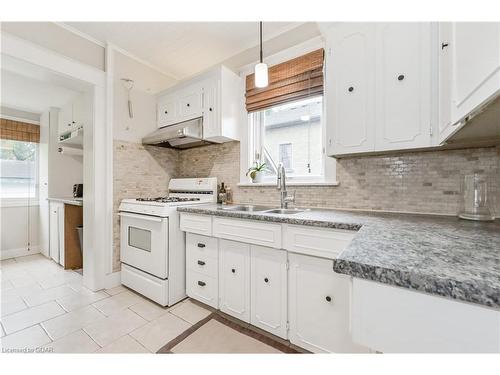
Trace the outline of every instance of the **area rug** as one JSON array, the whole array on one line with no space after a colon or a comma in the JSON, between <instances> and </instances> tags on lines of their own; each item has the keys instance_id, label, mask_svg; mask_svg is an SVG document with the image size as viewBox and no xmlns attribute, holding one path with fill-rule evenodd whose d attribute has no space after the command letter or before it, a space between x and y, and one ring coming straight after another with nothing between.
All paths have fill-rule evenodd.
<instances>
[{"instance_id":1,"label":"area rug","mask_svg":"<svg viewBox=\"0 0 500 375\"><path fill-rule=\"evenodd\" d=\"M244 326L225 318L217 313L213 313L206 318L191 327L180 335L163 346L157 353L218 353L222 354L233 353L260 353L265 354L300 353L291 347L269 337L256 332Z\"/></svg>"}]
</instances>

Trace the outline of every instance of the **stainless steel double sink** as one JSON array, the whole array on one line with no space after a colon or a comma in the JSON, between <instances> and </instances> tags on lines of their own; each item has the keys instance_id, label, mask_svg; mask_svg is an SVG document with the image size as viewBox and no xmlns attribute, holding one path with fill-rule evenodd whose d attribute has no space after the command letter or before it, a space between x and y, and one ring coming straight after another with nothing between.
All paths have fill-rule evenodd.
<instances>
[{"instance_id":1,"label":"stainless steel double sink","mask_svg":"<svg viewBox=\"0 0 500 375\"><path fill-rule=\"evenodd\" d=\"M300 213L309 210L307 209L291 208L285 209L266 206L252 205L235 205L237 206L224 207L220 208L223 210L228 211L255 212L274 214L279 214L290 215Z\"/></svg>"}]
</instances>

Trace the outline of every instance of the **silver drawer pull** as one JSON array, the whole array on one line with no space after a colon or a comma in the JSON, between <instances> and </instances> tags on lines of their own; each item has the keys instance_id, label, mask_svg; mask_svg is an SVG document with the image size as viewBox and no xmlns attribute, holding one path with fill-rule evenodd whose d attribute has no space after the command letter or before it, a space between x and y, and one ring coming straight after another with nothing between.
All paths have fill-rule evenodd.
<instances>
[{"instance_id":1,"label":"silver drawer pull","mask_svg":"<svg viewBox=\"0 0 500 375\"><path fill-rule=\"evenodd\" d=\"M199 261L198 259L197 264L203 266L205 265L205 262L200 260Z\"/></svg>"},{"instance_id":2,"label":"silver drawer pull","mask_svg":"<svg viewBox=\"0 0 500 375\"><path fill-rule=\"evenodd\" d=\"M206 284L206 283L202 281L198 281L198 285L201 286L205 286Z\"/></svg>"}]
</instances>

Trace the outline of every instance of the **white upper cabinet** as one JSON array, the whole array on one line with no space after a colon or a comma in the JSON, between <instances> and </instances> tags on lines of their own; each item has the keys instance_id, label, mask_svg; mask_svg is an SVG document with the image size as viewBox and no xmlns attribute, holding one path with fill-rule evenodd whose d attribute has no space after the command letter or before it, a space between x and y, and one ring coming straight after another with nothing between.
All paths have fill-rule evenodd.
<instances>
[{"instance_id":1,"label":"white upper cabinet","mask_svg":"<svg viewBox=\"0 0 500 375\"><path fill-rule=\"evenodd\" d=\"M328 155L337 156L359 153L426 147L431 145L431 23L346 23L332 27L327 32L327 56L325 81Z\"/></svg>"},{"instance_id":2,"label":"white upper cabinet","mask_svg":"<svg viewBox=\"0 0 500 375\"><path fill-rule=\"evenodd\" d=\"M440 142L444 141L464 125L463 119L476 109L500 93L500 22L458 22L456 23L439 23L439 63L440 85L440 118L439 122L440 136Z\"/></svg>"},{"instance_id":3,"label":"white upper cabinet","mask_svg":"<svg viewBox=\"0 0 500 375\"><path fill-rule=\"evenodd\" d=\"M159 94L157 101L157 121L158 127L164 127L203 116L203 138L211 142L220 143L239 139L239 123L242 117L244 105L244 91L241 78L230 70L221 65L175 86Z\"/></svg>"},{"instance_id":4,"label":"white upper cabinet","mask_svg":"<svg viewBox=\"0 0 500 375\"><path fill-rule=\"evenodd\" d=\"M376 136L375 151L427 147L431 146L431 71L431 61L430 50L431 44L430 23L382 23L377 26L376 39L376 82L375 101L376 113L375 130Z\"/></svg>"},{"instance_id":5,"label":"white upper cabinet","mask_svg":"<svg viewBox=\"0 0 500 375\"><path fill-rule=\"evenodd\" d=\"M375 71L374 58L375 28L373 24L350 23L334 28L327 39L326 68L325 85L327 125L327 147L329 155L374 151L374 145L374 79Z\"/></svg>"},{"instance_id":6,"label":"white upper cabinet","mask_svg":"<svg viewBox=\"0 0 500 375\"><path fill-rule=\"evenodd\" d=\"M69 102L60 109L59 116L59 134L65 133L69 131L73 131L83 127L85 123L89 121L90 113L90 107L84 94L79 94L75 99Z\"/></svg>"}]
</instances>

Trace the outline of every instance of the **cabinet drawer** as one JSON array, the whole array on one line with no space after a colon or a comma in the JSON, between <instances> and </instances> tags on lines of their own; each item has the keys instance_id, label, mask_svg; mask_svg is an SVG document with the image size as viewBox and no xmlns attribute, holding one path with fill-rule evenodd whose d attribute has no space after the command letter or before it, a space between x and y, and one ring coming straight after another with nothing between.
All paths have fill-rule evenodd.
<instances>
[{"instance_id":1,"label":"cabinet drawer","mask_svg":"<svg viewBox=\"0 0 500 375\"><path fill-rule=\"evenodd\" d=\"M268 222L263 223L254 221L246 220L219 218L217 216L213 221L213 235L216 237L265 246L276 248L282 248L281 233L281 224L270 223Z\"/></svg>"},{"instance_id":2,"label":"cabinet drawer","mask_svg":"<svg viewBox=\"0 0 500 375\"><path fill-rule=\"evenodd\" d=\"M186 291L188 296L199 301L215 308L218 308L218 281L216 278L210 277L194 271L188 269L186 276Z\"/></svg>"},{"instance_id":3,"label":"cabinet drawer","mask_svg":"<svg viewBox=\"0 0 500 375\"><path fill-rule=\"evenodd\" d=\"M331 259L335 259L342 250L349 244L356 234L356 231L333 229L319 228L290 225L283 225L283 248L298 253Z\"/></svg>"},{"instance_id":4,"label":"cabinet drawer","mask_svg":"<svg viewBox=\"0 0 500 375\"><path fill-rule=\"evenodd\" d=\"M202 257L207 258L209 257L216 260L218 259L218 240L213 237L209 237L190 233L186 233L186 251L194 257Z\"/></svg>"},{"instance_id":5,"label":"cabinet drawer","mask_svg":"<svg viewBox=\"0 0 500 375\"><path fill-rule=\"evenodd\" d=\"M180 228L182 231L210 236L212 235L212 218L209 216L184 213L180 213Z\"/></svg>"},{"instance_id":6,"label":"cabinet drawer","mask_svg":"<svg viewBox=\"0 0 500 375\"><path fill-rule=\"evenodd\" d=\"M218 274L218 260L217 239L188 233L186 240L186 268L189 270L195 271L208 276L216 278Z\"/></svg>"}]
</instances>

